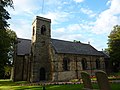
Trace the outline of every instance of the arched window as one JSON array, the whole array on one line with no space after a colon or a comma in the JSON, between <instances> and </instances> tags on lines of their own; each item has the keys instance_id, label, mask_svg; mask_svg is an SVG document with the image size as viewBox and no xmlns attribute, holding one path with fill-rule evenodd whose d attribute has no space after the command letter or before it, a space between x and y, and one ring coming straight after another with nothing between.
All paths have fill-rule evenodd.
<instances>
[{"instance_id":1,"label":"arched window","mask_svg":"<svg viewBox=\"0 0 120 90\"><path fill-rule=\"evenodd\" d=\"M96 69L99 69L100 67L100 60L98 59L96 59Z\"/></svg>"},{"instance_id":2,"label":"arched window","mask_svg":"<svg viewBox=\"0 0 120 90\"><path fill-rule=\"evenodd\" d=\"M82 66L83 70L86 70L87 68L87 61L84 57L82 60Z\"/></svg>"},{"instance_id":3,"label":"arched window","mask_svg":"<svg viewBox=\"0 0 120 90\"><path fill-rule=\"evenodd\" d=\"M64 71L68 71L69 69L70 59L68 58L63 58L63 69Z\"/></svg>"},{"instance_id":4,"label":"arched window","mask_svg":"<svg viewBox=\"0 0 120 90\"><path fill-rule=\"evenodd\" d=\"M44 25L42 25L41 30L41 34L44 35L46 34L46 26Z\"/></svg>"}]
</instances>

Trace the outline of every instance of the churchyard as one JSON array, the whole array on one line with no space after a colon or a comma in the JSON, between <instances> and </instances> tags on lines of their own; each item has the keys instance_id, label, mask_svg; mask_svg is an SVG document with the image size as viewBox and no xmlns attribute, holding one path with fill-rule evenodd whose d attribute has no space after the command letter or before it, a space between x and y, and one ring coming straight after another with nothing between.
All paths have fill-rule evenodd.
<instances>
[{"instance_id":1,"label":"churchyard","mask_svg":"<svg viewBox=\"0 0 120 90\"><path fill-rule=\"evenodd\" d=\"M13 82L11 80L7 79L4 79L0 80L0 90L43 90L43 85L41 85L38 83L29 83L25 81ZM78 83L78 81L74 81L74 80L70 83L61 83L63 84L55 83L53 84L52 82L51 85L47 85L45 86L45 90L82 90L84 86L82 83ZM114 83L110 83L111 89L112 90L120 90L120 83L118 82L112 82ZM92 84L92 85L94 89L98 89L99 88L98 85L99 84L93 83ZM95 79L97 78L93 78L93 81L97 80ZM112 77L109 78L112 79ZM113 79L115 79L114 77Z\"/></svg>"},{"instance_id":2,"label":"churchyard","mask_svg":"<svg viewBox=\"0 0 120 90\"><path fill-rule=\"evenodd\" d=\"M95 76L89 76L91 75L84 71L81 72L81 79L76 79L65 82L52 82L46 81L48 82L43 81L34 83L32 83L25 81L21 81L13 82L12 80L8 79L1 79L0 82L0 90L92 90L96 89L101 90L120 90L120 74L118 73L114 74L116 73L110 75L109 78L106 73L107 72L101 71L103 70L98 70L97 72L96 70Z\"/></svg>"}]
</instances>

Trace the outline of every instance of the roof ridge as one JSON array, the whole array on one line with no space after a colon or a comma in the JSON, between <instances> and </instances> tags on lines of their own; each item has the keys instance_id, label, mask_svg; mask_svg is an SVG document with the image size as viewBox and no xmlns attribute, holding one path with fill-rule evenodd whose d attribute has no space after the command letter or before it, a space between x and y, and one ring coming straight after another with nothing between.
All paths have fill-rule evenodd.
<instances>
[{"instance_id":1,"label":"roof ridge","mask_svg":"<svg viewBox=\"0 0 120 90\"><path fill-rule=\"evenodd\" d=\"M51 38L51 40L63 41L64 42L75 43L87 45L91 45L90 44L79 42L67 41L67 40L55 39Z\"/></svg>"}]
</instances>

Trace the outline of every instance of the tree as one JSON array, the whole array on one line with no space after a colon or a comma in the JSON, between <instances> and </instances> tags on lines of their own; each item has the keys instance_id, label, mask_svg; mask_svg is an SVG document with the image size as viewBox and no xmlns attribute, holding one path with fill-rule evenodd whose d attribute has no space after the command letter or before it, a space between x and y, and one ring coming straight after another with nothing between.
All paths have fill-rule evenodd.
<instances>
[{"instance_id":1,"label":"tree","mask_svg":"<svg viewBox=\"0 0 120 90\"><path fill-rule=\"evenodd\" d=\"M8 59L8 54L7 54L9 50L8 47L9 49L9 43L8 45L9 41L8 39L9 39L5 31L4 30L0 30L0 78L3 78L4 74L4 67Z\"/></svg>"},{"instance_id":2,"label":"tree","mask_svg":"<svg viewBox=\"0 0 120 90\"><path fill-rule=\"evenodd\" d=\"M9 37L9 49L8 47L9 50L8 55L8 59L5 66L4 65L4 69L5 73L4 74L5 78L10 78L11 74L11 71L13 63L13 59L14 55L13 57L14 53L15 49L14 51L15 47L16 43L17 45L17 36L15 32L9 29L8 28L7 33Z\"/></svg>"},{"instance_id":3,"label":"tree","mask_svg":"<svg viewBox=\"0 0 120 90\"><path fill-rule=\"evenodd\" d=\"M2 38L1 36L0 41L3 41L1 42L0 43L0 58L1 56L0 61L0 77L3 78L5 73L7 73L5 71L7 67L10 67L12 63L11 64L14 52L14 48L17 40L17 37L15 32L9 29L7 31L6 29L6 34L3 33Z\"/></svg>"},{"instance_id":4,"label":"tree","mask_svg":"<svg viewBox=\"0 0 120 90\"><path fill-rule=\"evenodd\" d=\"M9 6L13 8L13 1L11 0L0 0L0 30L5 30L9 27L9 23L8 25L7 20L11 18L9 12L8 14L8 10L7 12L6 9L4 8Z\"/></svg>"},{"instance_id":5,"label":"tree","mask_svg":"<svg viewBox=\"0 0 120 90\"><path fill-rule=\"evenodd\" d=\"M116 25L116 27L115 25L113 29L108 37L109 38L108 41L108 48L110 56L111 62L112 60L114 70L117 71L119 69L120 65L120 26L118 25Z\"/></svg>"},{"instance_id":6,"label":"tree","mask_svg":"<svg viewBox=\"0 0 120 90\"><path fill-rule=\"evenodd\" d=\"M8 35L7 30L9 26L9 24L7 22L7 20L11 18L9 13L8 12L5 8L9 6L13 8L13 1L11 0L0 0L0 78L3 78L5 72L4 67L7 63L9 60L9 55L8 55L10 51L11 41L9 34Z\"/></svg>"}]
</instances>

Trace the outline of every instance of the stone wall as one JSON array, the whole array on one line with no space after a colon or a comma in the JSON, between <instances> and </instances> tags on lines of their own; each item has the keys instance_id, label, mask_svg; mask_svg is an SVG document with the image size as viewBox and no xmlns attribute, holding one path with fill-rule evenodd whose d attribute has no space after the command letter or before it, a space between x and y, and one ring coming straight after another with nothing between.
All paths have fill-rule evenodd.
<instances>
[{"instance_id":1,"label":"stone wall","mask_svg":"<svg viewBox=\"0 0 120 90\"><path fill-rule=\"evenodd\" d=\"M99 56L90 56L82 55L66 54L55 54L54 50L53 52L52 67L52 81L67 81L73 79L81 78L81 76L80 72L83 71L82 65L81 61L84 57L87 61L87 67L84 71L87 71L89 74L94 75L95 70L97 70L96 67L96 59L99 59L100 61L100 68L98 69L105 70L105 66L104 59L101 55L101 57ZM70 69L68 71L64 71L63 66L63 59L64 57L68 57L70 60L70 66L69 64Z\"/></svg>"},{"instance_id":2,"label":"stone wall","mask_svg":"<svg viewBox=\"0 0 120 90\"><path fill-rule=\"evenodd\" d=\"M28 77L28 67L29 63L28 65L29 60L29 56L25 55L27 56L21 55L17 55L15 60L14 67L14 78L13 76L14 81L26 81Z\"/></svg>"},{"instance_id":3,"label":"stone wall","mask_svg":"<svg viewBox=\"0 0 120 90\"><path fill-rule=\"evenodd\" d=\"M23 58L25 57L21 56L17 56L15 60L14 69L14 81L22 81L23 77L22 78L23 73L22 69L23 71Z\"/></svg>"}]
</instances>

